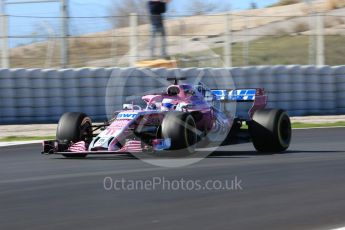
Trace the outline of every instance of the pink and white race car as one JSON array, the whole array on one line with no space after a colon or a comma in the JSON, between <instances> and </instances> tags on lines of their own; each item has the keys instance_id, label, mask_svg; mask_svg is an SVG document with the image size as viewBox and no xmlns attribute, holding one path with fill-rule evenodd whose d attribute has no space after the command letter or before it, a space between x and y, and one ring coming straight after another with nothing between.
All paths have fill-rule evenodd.
<instances>
[{"instance_id":1,"label":"pink and white race car","mask_svg":"<svg viewBox=\"0 0 345 230\"><path fill-rule=\"evenodd\" d=\"M60 154L66 157L85 157L90 154L107 154L140 153L175 152L191 154L206 146L219 146L220 143L233 144L251 141L259 152L283 152L289 147L291 138L291 125L289 117L286 112L280 109L265 109L267 102L267 97L263 89L210 90L201 83L195 86L187 84L179 84L176 78L174 83L168 87L164 93L142 96L145 106L130 104L123 104L123 110L114 113L113 118L101 125L92 125L91 119L85 113L71 112L63 114L59 121L55 140L43 141L43 154ZM248 129L241 128L244 121L247 125Z\"/></svg>"}]
</instances>

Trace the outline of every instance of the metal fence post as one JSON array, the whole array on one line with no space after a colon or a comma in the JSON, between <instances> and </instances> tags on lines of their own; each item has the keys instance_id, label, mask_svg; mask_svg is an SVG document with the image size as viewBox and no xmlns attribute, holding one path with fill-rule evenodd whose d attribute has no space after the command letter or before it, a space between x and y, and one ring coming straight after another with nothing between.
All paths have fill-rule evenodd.
<instances>
[{"instance_id":1,"label":"metal fence post","mask_svg":"<svg viewBox=\"0 0 345 230\"><path fill-rule=\"evenodd\" d=\"M232 67L232 28L232 22L231 13L227 13L225 16L226 21L225 22L225 35L224 52L224 56L225 66L223 67Z\"/></svg>"},{"instance_id":2,"label":"metal fence post","mask_svg":"<svg viewBox=\"0 0 345 230\"><path fill-rule=\"evenodd\" d=\"M319 65L323 65L325 64L324 49L324 19L322 14L321 13L317 13L316 20L316 27L317 31L316 40L316 64Z\"/></svg>"},{"instance_id":3,"label":"metal fence post","mask_svg":"<svg viewBox=\"0 0 345 230\"><path fill-rule=\"evenodd\" d=\"M68 45L69 27L69 21L68 16L69 18L68 11L68 0L61 0L61 66L62 68L66 68L69 63Z\"/></svg>"},{"instance_id":4,"label":"metal fence post","mask_svg":"<svg viewBox=\"0 0 345 230\"><path fill-rule=\"evenodd\" d=\"M250 43L249 38L250 40L249 33L249 16L244 16L245 18L245 37L243 43L243 64L244 66L248 66L249 64L249 47Z\"/></svg>"},{"instance_id":5,"label":"metal fence post","mask_svg":"<svg viewBox=\"0 0 345 230\"><path fill-rule=\"evenodd\" d=\"M315 63L315 42L314 25L314 18L313 13L311 13L309 19L310 34L309 37L309 65L314 65Z\"/></svg>"},{"instance_id":6,"label":"metal fence post","mask_svg":"<svg viewBox=\"0 0 345 230\"><path fill-rule=\"evenodd\" d=\"M314 31L315 27L314 21L315 23L314 16L315 16L314 12L314 8L313 4L311 0L305 0L305 1L309 8L309 29L310 33L309 38L309 49L308 47L309 62L308 60L309 65L314 65L315 63L315 35L313 29Z\"/></svg>"},{"instance_id":7,"label":"metal fence post","mask_svg":"<svg viewBox=\"0 0 345 230\"><path fill-rule=\"evenodd\" d=\"M130 16L130 55L129 60L130 66L135 66L136 62L137 62L138 52L138 36L137 32L138 26L138 15L135 13L131 13Z\"/></svg>"},{"instance_id":8,"label":"metal fence post","mask_svg":"<svg viewBox=\"0 0 345 230\"><path fill-rule=\"evenodd\" d=\"M179 19L179 42L178 40L179 46L179 50L180 48L179 52L181 56L184 52L184 48L183 50L184 44L184 36L186 27L185 25L185 21L184 23L183 19Z\"/></svg>"},{"instance_id":9,"label":"metal fence post","mask_svg":"<svg viewBox=\"0 0 345 230\"><path fill-rule=\"evenodd\" d=\"M7 18L5 10L5 5L4 0L1 0L0 4L1 10L0 8L1 12L0 18L1 22L0 28L1 27L1 49L1 64L2 68L9 68L10 66L9 60L8 43L8 27Z\"/></svg>"},{"instance_id":10,"label":"metal fence post","mask_svg":"<svg viewBox=\"0 0 345 230\"><path fill-rule=\"evenodd\" d=\"M111 51L112 65L114 66L116 65L117 57L117 50L116 35L114 27L112 30L111 46Z\"/></svg>"}]
</instances>

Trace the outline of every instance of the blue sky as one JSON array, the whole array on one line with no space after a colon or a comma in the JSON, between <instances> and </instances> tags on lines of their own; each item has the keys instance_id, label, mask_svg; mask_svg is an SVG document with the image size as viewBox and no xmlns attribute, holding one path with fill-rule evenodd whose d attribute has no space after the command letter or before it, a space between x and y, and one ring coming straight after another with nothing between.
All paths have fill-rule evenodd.
<instances>
[{"instance_id":1,"label":"blue sky","mask_svg":"<svg viewBox=\"0 0 345 230\"><path fill-rule=\"evenodd\" d=\"M59 22L57 19L45 18L37 18L39 19L16 17L10 17L9 25L10 25L9 31L10 35L15 36L38 34L47 35L51 30L59 34ZM121 0L70 0L70 13L72 17L100 17L109 15L109 8L113 2L119 1ZM59 3L41 3L37 4L8 5L6 11L7 15L26 16L52 17L59 16ZM70 29L72 34L81 34L102 31L110 28L111 26L108 20L104 19L72 19ZM263 7L278 1L276 0L263 0L259 1L249 0L206 0L206 1L219 4L230 4L232 9L236 10L249 8L251 2L256 2L259 7ZM172 0L171 3L170 9L174 9L179 13L183 13L186 4L186 0ZM11 47L32 42L28 39L18 38L13 38L9 40ZM8 1L17 2L24 1L26 0L6 0Z\"/></svg>"}]
</instances>

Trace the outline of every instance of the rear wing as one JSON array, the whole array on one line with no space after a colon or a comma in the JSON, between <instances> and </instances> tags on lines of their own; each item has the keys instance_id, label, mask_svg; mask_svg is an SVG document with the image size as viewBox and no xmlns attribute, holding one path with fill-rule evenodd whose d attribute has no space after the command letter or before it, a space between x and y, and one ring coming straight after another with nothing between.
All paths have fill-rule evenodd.
<instances>
[{"instance_id":1,"label":"rear wing","mask_svg":"<svg viewBox=\"0 0 345 230\"><path fill-rule=\"evenodd\" d=\"M253 89L240 89L220 90L211 90L211 91L215 97L215 100L220 101L224 101L224 102L228 101L243 102L254 102L256 97L259 96L264 96L265 94L264 89L260 88L255 88Z\"/></svg>"},{"instance_id":2,"label":"rear wing","mask_svg":"<svg viewBox=\"0 0 345 230\"><path fill-rule=\"evenodd\" d=\"M218 101L220 110L224 112L230 112L235 118L239 118L241 120L246 120L246 121L250 120L256 110L265 108L267 103L267 97L263 88L252 88L248 89L241 89L219 90L220 89L211 90L213 97L216 102ZM235 107L235 114L233 114L233 110Z\"/></svg>"}]
</instances>

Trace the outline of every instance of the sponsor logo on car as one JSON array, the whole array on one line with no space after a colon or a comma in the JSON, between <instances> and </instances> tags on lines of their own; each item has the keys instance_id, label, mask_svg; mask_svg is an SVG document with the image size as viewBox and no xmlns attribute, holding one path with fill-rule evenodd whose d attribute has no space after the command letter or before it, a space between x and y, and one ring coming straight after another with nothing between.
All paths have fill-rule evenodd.
<instances>
[{"instance_id":1,"label":"sponsor logo on car","mask_svg":"<svg viewBox=\"0 0 345 230\"><path fill-rule=\"evenodd\" d=\"M106 141L108 139L104 138L100 138L95 145L95 146L99 146L103 145Z\"/></svg>"},{"instance_id":2,"label":"sponsor logo on car","mask_svg":"<svg viewBox=\"0 0 345 230\"><path fill-rule=\"evenodd\" d=\"M124 119L131 120L135 118L136 118L137 114L133 113L121 113L117 115L117 119Z\"/></svg>"}]
</instances>

